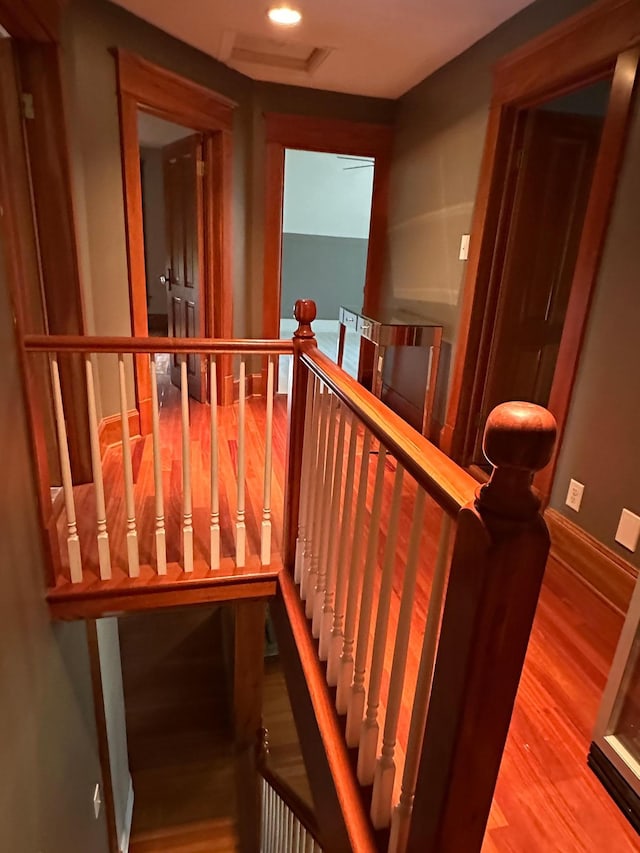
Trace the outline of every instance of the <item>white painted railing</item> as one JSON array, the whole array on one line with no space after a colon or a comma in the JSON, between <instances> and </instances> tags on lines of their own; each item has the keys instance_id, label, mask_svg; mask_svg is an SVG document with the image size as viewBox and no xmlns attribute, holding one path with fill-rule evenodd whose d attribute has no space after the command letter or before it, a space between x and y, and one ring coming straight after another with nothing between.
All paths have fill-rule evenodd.
<instances>
[{"instance_id":1,"label":"white painted railing","mask_svg":"<svg viewBox=\"0 0 640 853\"><path fill-rule=\"evenodd\" d=\"M183 341L176 339L128 339L33 337L25 341L31 359L42 353L49 359L64 503L58 525L61 529L59 559L53 574L57 584L115 580L144 577L216 572L224 568L250 569L271 564L274 547L272 492L276 356L292 354L291 341ZM66 408L61 386L59 360L81 355L84 360L94 501L88 500L86 486L73 484L68 423L74 413ZM93 359L99 352L101 386L116 383L120 416L101 420ZM130 385L133 358L149 359L149 398L134 409ZM190 397L188 357L195 354L203 359L208 399L201 403ZM177 356L178 367L171 415L165 409L170 377L165 376L161 393L158 380L159 352ZM233 355L237 358L237 378L226 374L227 398L231 387L237 402L226 399L225 412L236 412L234 436L233 417L226 415L223 433L219 414L221 361L233 372ZM233 514L227 517L235 533L235 547L229 551L230 538L221 536L221 508ZM132 423L141 424L147 410L149 436L132 435ZM247 495L247 467L250 465L252 493ZM108 447L107 424L115 443ZM177 479L172 470L177 461L181 473ZM265 368L266 388L262 388L262 364ZM138 473L143 462L149 475ZM277 520L283 517L279 506Z\"/></svg>"},{"instance_id":2,"label":"white painted railing","mask_svg":"<svg viewBox=\"0 0 640 853\"><path fill-rule=\"evenodd\" d=\"M261 804L261 838L260 847L261 853L322 853L322 849L315 839L266 779L262 778Z\"/></svg>"}]
</instances>

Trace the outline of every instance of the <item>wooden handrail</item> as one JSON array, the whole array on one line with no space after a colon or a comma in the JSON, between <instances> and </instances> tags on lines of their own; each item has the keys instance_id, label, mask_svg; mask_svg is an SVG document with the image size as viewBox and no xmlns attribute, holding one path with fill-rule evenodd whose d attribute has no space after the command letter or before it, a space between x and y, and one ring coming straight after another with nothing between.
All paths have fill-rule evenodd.
<instances>
[{"instance_id":1,"label":"wooden handrail","mask_svg":"<svg viewBox=\"0 0 640 853\"><path fill-rule=\"evenodd\" d=\"M160 337L90 336L28 335L23 338L24 347L28 352L87 353L177 353L214 354L253 354L292 355L294 350L292 341L288 339L230 339L220 340L205 338L166 338Z\"/></svg>"},{"instance_id":2,"label":"wooden handrail","mask_svg":"<svg viewBox=\"0 0 640 853\"><path fill-rule=\"evenodd\" d=\"M321 843L320 835L315 814L306 801L292 788L279 775L270 765L267 756L258 754L257 771L277 794L317 843Z\"/></svg>"},{"instance_id":3,"label":"wooden handrail","mask_svg":"<svg viewBox=\"0 0 640 853\"><path fill-rule=\"evenodd\" d=\"M455 515L466 505L473 500L478 485L477 481L378 399L358 382L347 374L316 347L310 347L301 357L302 363L325 383L402 465L425 491L450 515Z\"/></svg>"}]
</instances>

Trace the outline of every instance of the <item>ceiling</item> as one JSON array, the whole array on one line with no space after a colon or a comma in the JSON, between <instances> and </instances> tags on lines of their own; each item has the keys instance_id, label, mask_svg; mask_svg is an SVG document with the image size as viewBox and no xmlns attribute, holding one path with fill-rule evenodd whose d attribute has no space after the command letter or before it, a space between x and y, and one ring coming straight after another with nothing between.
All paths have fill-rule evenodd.
<instances>
[{"instance_id":1,"label":"ceiling","mask_svg":"<svg viewBox=\"0 0 640 853\"><path fill-rule=\"evenodd\" d=\"M277 28L266 17L269 0L131 0L113 0L133 13L176 37L255 79L363 95L396 98L529 4L531 0L362 0L290 0L303 16L301 24L293 28Z\"/></svg>"},{"instance_id":2,"label":"ceiling","mask_svg":"<svg viewBox=\"0 0 640 853\"><path fill-rule=\"evenodd\" d=\"M138 133L138 140L141 147L161 148L188 136L194 135L195 131L145 112L139 110L137 115Z\"/></svg>"}]
</instances>

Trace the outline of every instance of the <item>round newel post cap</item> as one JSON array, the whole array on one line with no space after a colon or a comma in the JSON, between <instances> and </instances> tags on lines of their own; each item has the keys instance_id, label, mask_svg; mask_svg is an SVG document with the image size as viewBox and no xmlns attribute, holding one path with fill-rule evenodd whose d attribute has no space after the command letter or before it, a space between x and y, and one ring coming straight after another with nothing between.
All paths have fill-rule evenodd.
<instances>
[{"instance_id":1,"label":"round newel post cap","mask_svg":"<svg viewBox=\"0 0 640 853\"><path fill-rule=\"evenodd\" d=\"M315 320L317 313L316 305L314 301L310 299L300 299L295 302L294 309L294 316L298 323L298 329L294 332L294 337L302 338L315 337L310 324Z\"/></svg>"},{"instance_id":2,"label":"round newel post cap","mask_svg":"<svg viewBox=\"0 0 640 853\"><path fill-rule=\"evenodd\" d=\"M489 415L484 432L483 449L485 456L494 467L490 481L478 490L476 503L479 508L513 519L524 519L538 512L540 501L530 487L534 473L545 467L551 459L556 437L556 421L552 414L543 407L528 402L509 402L497 406Z\"/></svg>"},{"instance_id":3,"label":"round newel post cap","mask_svg":"<svg viewBox=\"0 0 640 853\"><path fill-rule=\"evenodd\" d=\"M530 403L520 401L504 403L493 409L487 420L483 441L483 451L489 462L497 468L509 468L529 471L533 473L545 467L551 459L556 437L556 420L546 408Z\"/></svg>"}]
</instances>

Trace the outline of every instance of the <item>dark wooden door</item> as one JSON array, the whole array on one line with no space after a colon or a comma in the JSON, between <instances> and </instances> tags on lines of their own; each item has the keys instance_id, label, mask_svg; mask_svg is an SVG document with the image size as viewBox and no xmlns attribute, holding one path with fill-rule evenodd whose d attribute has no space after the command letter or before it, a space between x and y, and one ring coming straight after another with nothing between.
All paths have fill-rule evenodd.
<instances>
[{"instance_id":1,"label":"dark wooden door","mask_svg":"<svg viewBox=\"0 0 640 853\"><path fill-rule=\"evenodd\" d=\"M510 400L522 400L547 405L549 399L592 179L602 126L602 118L537 110L530 113L526 125L497 312L484 395L477 421L478 428L474 459L482 464L481 438L487 416L495 405Z\"/></svg>"},{"instance_id":2,"label":"dark wooden door","mask_svg":"<svg viewBox=\"0 0 640 853\"><path fill-rule=\"evenodd\" d=\"M202 136L195 134L165 147L163 151L166 233L167 267L168 337L204 337L204 286L203 225L203 181ZM190 354L187 358L189 394L197 400L206 400L206 367L204 358ZM180 356L171 356L171 380L175 385L180 385Z\"/></svg>"}]
</instances>

